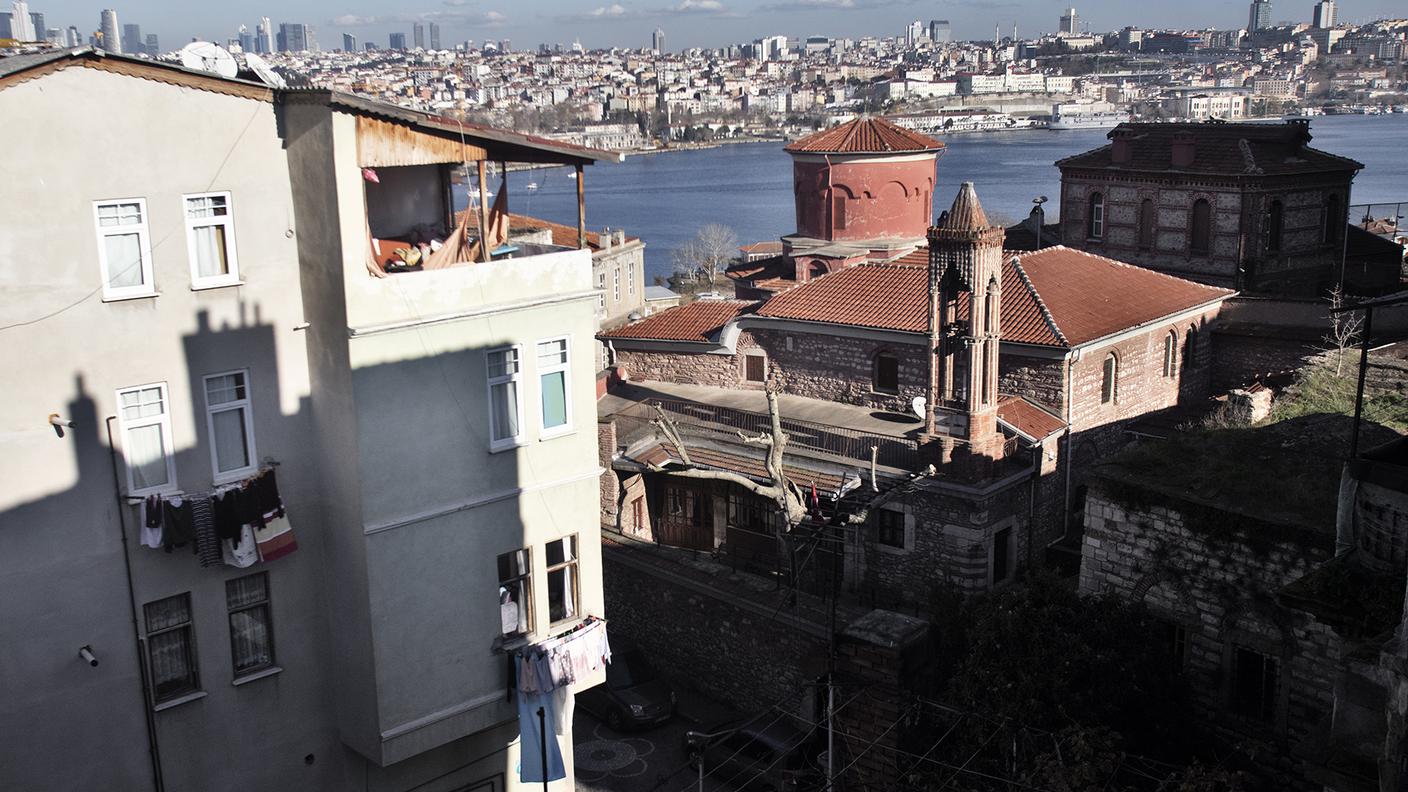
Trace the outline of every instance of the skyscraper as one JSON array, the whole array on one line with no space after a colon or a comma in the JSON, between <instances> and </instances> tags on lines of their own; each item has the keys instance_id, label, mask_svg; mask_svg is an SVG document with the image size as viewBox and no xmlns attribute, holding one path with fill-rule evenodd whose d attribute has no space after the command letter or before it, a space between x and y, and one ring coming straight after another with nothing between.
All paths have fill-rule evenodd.
<instances>
[{"instance_id":1,"label":"skyscraper","mask_svg":"<svg viewBox=\"0 0 1408 792\"><path fill-rule=\"evenodd\" d=\"M134 54L140 53L144 51L144 41L141 33L139 24L128 23L123 25L121 43L123 52Z\"/></svg>"},{"instance_id":2,"label":"skyscraper","mask_svg":"<svg viewBox=\"0 0 1408 792\"><path fill-rule=\"evenodd\" d=\"M507 53L511 52L511 40L507 39L503 39L500 43L499 51L503 53Z\"/></svg>"},{"instance_id":3,"label":"skyscraper","mask_svg":"<svg viewBox=\"0 0 1408 792\"><path fill-rule=\"evenodd\" d=\"M389 48L393 50L406 50L406 37L404 33L389 33Z\"/></svg>"},{"instance_id":4,"label":"skyscraper","mask_svg":"<svg viewBox=\"0 0 1408 792\"><path fill-rule=\"evenodd\" d=\"M272 27L270 19L266 16L261 18L260 22L256 28L255 52L265 54L273 52L273 38Z\"/></svg>"},{"instance_id":5,"label":"skyscraper","mask_svg":"<svg viewBox=\"0 0 1408 792\"><path fill-rule=\"evenodd\" d=\"M924 26L920 20L913 20L906 28L906 45L913 47L924 33Z\"/></svg>"},{"instance_id":6,"label":"skyscraper","mask_svg":"<svg viewBox=\"0 0 1408 792\"><path fill-rule=\"evenodd\" d=\"M154 57L160 53L160 49L157 34L149 33L145 37L144 46L146 53Z\"/></svg>"},{"instance_id":7,"label":"skyscraper","mask_svg":"<svg viewBox=\"0 0 1408 792\"><path fill-rule=\"evenodd\" d=\"M279 52L301 52L309 49L309 37L307 25L300 23L281 23L277 35Z\"/></svg>"},{"instance_id":8,"label":"skyscraper","mask_svg":"<svg viewBox=\"0 0 1408 792\"><path fill-rule=\"evenodd\" d=\"M653 51L657 54L664 54L666 50L666 39L665 32L660 28L656 28L652 35L652 41L651 46Z\"/></svg>"},{"instance_id":9,"label":"skyscraper","mask_svg":"<svg viewBox=\"0 0 1408 792\"><path fill-rule=\"evenodd\" d=\"M117 17L117 12L112 9L105 9L101 11L100 22L100 29L103 49L113 53L122 53L123 49L120 37L120 28ZM17 6L20 0L15 0Z\"/></svg>"},{"instance_id":10,"label":"skyscraper","mask_svg":"<svg viewBox=\"0 0 1408 792\"><path fill-rule=\"evenodd\" d=\"M250 32L246 25L241 24L238 29L237 34L237 39L243 52L250 53L255 52L255 38Z\"/></svg>"},{"instance_id":11,"label":"skyscraper","mask_svg":"<svg viewBox=\"0 0 1408 792\"><path fill-rule=\"evenodd\" d=\"M30 11L29 16L31 23L31 27L35 41L45 40L47 27L46 29L44 14L40 12L36 12Z\"/></svg>"},{"instance_id":12,"label":"skyscraper","mask_svg":"<svg viewBox=\"0 0 1408 792\"><path fill-rule=\"evenodd\" d=\"M68 47L75 47L80 46L82 39L80 34L76 26L69 26L67 30L66 43Z\"/></svg>"},{"instance_id":13,"label":"skyscraper","mask_svg":"<svg viewBox=\"0 0 1408 792\"><path fill-rule=\"evenodd\" d=\"M351 53L357 51L357 38L354 34L347 33L342 34L342 48L343 52Z\"/></svg>"},{"instance_id":14,"label":"skyscraper","mask_svg":"<svg viewBox=\"0 0 1408 792\"><path fill-rule=\"evenodd\" d=\"M440 27L438 23L434 22L429 22L429 49L439 51L441 48Z\"/></svg>"},{"instance_id":15,"label":"skyscraper","mask_svg":"<svg viewBox=\"0 0 1408 792\"><path fill-rule=\"evenodd\" d=\"M1334 27L1336 22L1336 9L1334 0L1323 0L1314 6L1313 23L1313 27L1317 29L1329 29Z\"/></svg>"},{"instance_id":16,"label":"skyscraper","mask_svg":"<svg viewBox=\"0 0 1408 792\"><path fill-rule=\"evenodd\" d=\"M36 41L36 34L26 0L14 0L12 7L12 14L10 24L10 37L19 41Z\"/></svg>"},{"instance_id":17,"label":"skyscraper","mask_svg":"<svg viewBox=\"0 0 1408 792\"><path fill-rule=\"evenodd\" d=\"M931 20L929 24L929 38L936 43L949 43L951 40L951 29L949 20Z\"/></svg>"},{"instance_id":18,"label":"skyscraper","mask_svg":"<svg viewBox=\"0 0 1408 792\"><path fill-rule=\"evenodd\" d=\"M1253 33L1270 27L1272 9L1271 0L1253 0L1250 7L1248 30Z\"/></svg>"},{"instance_id":19,"label":"skyscraper","mask_svg":"<svg viewBox=\"0 0 1408 792\"><path fill-rule=\"evenodd\" d=\"M1058 34L1070 36L1078 35L1078 19L1075 7L1070 7L1065 14L1060 17L1060 22Z\"/></svg>"},{"instance_id":20,"label":"skyscraper","mask_svg":"<svg viewBox=\"0 0 1408 792\"><path fill-rule=\"evenodd\" d=\"M425 28L423 23L417 22L413 24L413 46L417 49L425 49L426 44L425 33Z\"/></svg>"}]
</instances>

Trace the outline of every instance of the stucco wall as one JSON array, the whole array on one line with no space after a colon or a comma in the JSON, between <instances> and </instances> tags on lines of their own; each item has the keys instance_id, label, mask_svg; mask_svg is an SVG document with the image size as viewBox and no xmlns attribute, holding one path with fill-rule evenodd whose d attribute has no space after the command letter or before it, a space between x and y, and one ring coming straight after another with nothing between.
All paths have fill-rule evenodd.
<instances>
[{"instance_id":1,"label":"stucco wall","mask_svg":"<svg viewBox=\"0 0 1408 792\"><path fill-rule=\"evenodd\" d=\"M798 235L819 239L845 241L923 238L931 221L935 180L935 156L929 154L897 157L832 157L829 163L818 155L794 155L793 182ZM835 221L833 201L836 197L844 200L844 228Z\"/></svg>"}]
</instances>

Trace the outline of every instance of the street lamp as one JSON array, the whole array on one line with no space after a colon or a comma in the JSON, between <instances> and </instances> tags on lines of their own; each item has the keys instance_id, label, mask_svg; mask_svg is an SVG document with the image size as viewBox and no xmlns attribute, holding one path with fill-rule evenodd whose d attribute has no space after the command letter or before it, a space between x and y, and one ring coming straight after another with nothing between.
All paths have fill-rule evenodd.
<instances>
[{"instance_id":1,"label":"street lamp","mask_svg":"<svg viewBox=\"0 0 1408 792\"><path fill-rule=\"evenodd\" d=\"M1042 241L1041 237L1044 224L1044 211L1043 204L1050 200L1043 195L1033 199L1034 207L1033 214L1036 218L1036 250L1042 249Z\"/></svg>"}]
</instances>

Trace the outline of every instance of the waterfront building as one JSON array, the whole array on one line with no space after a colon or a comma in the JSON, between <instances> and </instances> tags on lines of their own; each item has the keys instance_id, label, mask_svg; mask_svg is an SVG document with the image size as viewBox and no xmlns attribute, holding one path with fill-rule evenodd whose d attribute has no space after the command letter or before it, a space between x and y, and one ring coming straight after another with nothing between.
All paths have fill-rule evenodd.
<instances>
[{"instance_id":1,"label":"waterfront building","mask_svg":"<svg viewBox=\"0 0 1408 792\"><path fill-rule=\"evenodd\" d=\"M120 38L121 27L118 23L117 12L112 9L104 9L100 16L100 31L104 49L115 54L119 54L123 52L122 42Z\"/></svg>"},{"instance_id":2,"label":"waterfront building","mask_svg":"<svg viewBox=\"0 0 1408 792\"><path fill-rule=\"evenodd\" d=\"M439 118L328 91L283 91L152 61L83 50L9 57L0 80L0 114L32 121L6 130L14 146L35 155L7 169L13 188L0 193L16 249L46 249L63 267L36 268L13 256L1 265L2 368L29 372L0 384L9 412L0 424L9 452L0 461L0 643L25 650L7 657L0 721L12 724L0 784L5 789L539 789L519 779L541 747L519 739L511 656L602 616L592 344L596 323L591 254L572 245L520 244L510 257L467 264L462 250L431 267L398 268L385 262L424 233L445 234L451 226L449 171L484 160L582 166L611 155L497 129L458 127ZM102 117L112 144L95 150L84 127L62 122L79 105ZM212 497L229 491L267 499L276 484L278 509L230 521L250 508ZM567 779L573 775L570 722L560 738ZM579 677L578 688L601 682L600 670ZM161 167L109 167L113 158Z\"/></svg>"}]
</instances>

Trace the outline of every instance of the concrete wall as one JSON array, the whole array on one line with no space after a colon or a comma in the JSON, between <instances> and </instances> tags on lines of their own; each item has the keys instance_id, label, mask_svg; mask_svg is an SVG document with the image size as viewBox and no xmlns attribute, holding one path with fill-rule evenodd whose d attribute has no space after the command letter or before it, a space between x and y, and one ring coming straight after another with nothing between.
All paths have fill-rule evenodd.
<instances>
[{"instance_id":1,"label":"concrete wall","mask_svg":"<svg viewBox=\"0 0 1408 792\"><path fill-rule=\"evenodd\" d=\"M0 234L0 327L0 396L10 408L0 422L5 451L0 459L0 625L0 723L7 724L8 745L0 762L0 788L150 788L143 697L122 553L130 553L135 605L190 592L202 698L154 713L167 789L333 788L341 783L340 750L325 710L322 549L325 527L316 481L317 457L310 446L309 381L300 290L293 204L285 156L272 104L79 67L0 90L0 114L26 122L0 124L0 145L23 156L9 163L9 186L0 193L5 232ZM160 381L168 385L178 487L187 491L209 490L213 476L201 377L236 368L249 370L257 458L279 461L278 478L301 549L291 556L247 570L199 567L189 547L170 554L137 546L137 509L117 506L105 419L117 414L116 389ZM145 197L157 296L103 302L93 200ZM269 573L278 675L233 686L224 581L258 571ZM192 290L181 199L184 193L230 191L242 285ZM77 424L60 439L45 420L49 412L69 417ZM75 121L74 107L103 122L102 135ZM76 654L90 644L101 664L91 669Z\"/></svg>"}]
</instances>

